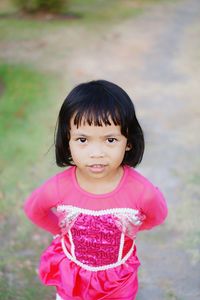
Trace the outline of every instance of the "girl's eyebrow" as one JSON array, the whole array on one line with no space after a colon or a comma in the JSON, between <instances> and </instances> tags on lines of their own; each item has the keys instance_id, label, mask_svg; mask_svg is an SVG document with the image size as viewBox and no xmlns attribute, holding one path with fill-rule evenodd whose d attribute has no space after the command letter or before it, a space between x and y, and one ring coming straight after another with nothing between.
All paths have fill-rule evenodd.
<instances>
[{"instance_id":1,"label":"girl's eyebrow","mask_svg":"<svg viewBox=\"0 0 200 300\"><path fill-rule=\"evenodd\" d=\"M81 133L71 133L72 136L80 136L87 137L89 135L84 134L80 132Z\"/></svg>"},{"instance_id":2,"label":"girl's eyebrow","mask_svg":"<svg viewBox=\"0 0 200 300\"><path fill-rule=\"evenodd\" d=\"M110 133L103 136L105 137L109 137L116 136L114 137L121 136L121 134L117 133Z\"/></svg>"}]
</instances>

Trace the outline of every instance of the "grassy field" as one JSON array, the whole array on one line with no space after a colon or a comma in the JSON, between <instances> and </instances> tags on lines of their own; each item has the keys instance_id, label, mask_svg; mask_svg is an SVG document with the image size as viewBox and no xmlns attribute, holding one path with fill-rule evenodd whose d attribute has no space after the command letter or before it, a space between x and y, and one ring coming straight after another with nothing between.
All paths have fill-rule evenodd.
<instances>
[{"instance_id":1,"label":"grassy field","mask_svg":"<svg viewBox=\"0 0 200 300\"><path fill-rule=\"evenodd\" d=\"M55 83L55 79L52 75L42 74L30 69L28 66L9 65L1 64L0 69L1 91L0 103L1 121L0 133L1 139L1 158L0 162L1 178L1 191L0 195L1 199L0 205L1 231L3 239L1 239L0 288L0 299L49 299L44 297L42 288L38 289L38 280L36 279L37 251L42 248L39 237L36 230L31 239L27 242L27 237L31 235L32 226L27 223L23 215L22 204L28 192L34 185L40 181L39 174L34 173L35 169L44 157L44 146L43 141L48 139L48 130L50 130L47 124L47 115L52 102L52 96L54 92L53 83Z\"/></svg>"},{"instance_id":2,"label":"grassy field","mask_svg":"<svg viewBox=\"0 0 200 300\"><path fill-rule=\"evenodd\" d=\"M3 237L1 244L1 261L0 266L1 270L0 295L0 299L45 299L42 288L38 289L39 284L37 279L36 268L38 258L37 253L42 248L37 230L32 236L32 226L26 222L22 208L23 201L31 189L41 182L40 172L42 172L39 167L41 162L46 160L46 165L48 160L45 154L53 142L53 126L47 121L51 122L50 109L54 101L56 78L52 75L42 74L31 69L27 66L12 65L0 64L1 94L0 102L1 120L0 134L1 138L1 158L0 162L1 178L1 199L0 206L1 230ZM32 238L27 241L27 237L31 234ZM49 167L54 166L49 161Z\"/></svg>"}]
</instances>

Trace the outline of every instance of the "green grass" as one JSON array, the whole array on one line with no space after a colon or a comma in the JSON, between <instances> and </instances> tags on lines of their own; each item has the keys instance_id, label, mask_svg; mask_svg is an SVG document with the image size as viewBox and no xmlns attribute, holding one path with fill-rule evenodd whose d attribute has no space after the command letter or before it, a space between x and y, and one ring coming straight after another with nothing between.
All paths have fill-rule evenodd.
<instances>
[{"instance_id":1,"label":"green grass","mask_svg":"<svg viewBox=\"0 0 200 300\"><path fill-rule=\"evenodd\" d=\"M135 1L129 0L77 0L71 0L63 13L63 17L59 18L44 15L35 17L31 16L20 16L16 14L16 9L11 8L11 4L9 4L6 12L6 4L4 4L2 12L0 15L0 25L1 29L0 34L0 39L5 41L28 40L43 37L49 32L54 33L61 28L73 26L86 26L92 30L96 25L107 26L125 19L138 16L144 11L145 7L161 2L166 2L172 0L139 0ZM67 14L73 18L64 18Z\"/></svg>"},{"instance_id":2,"label":"green grass","mask_svg":"<svg viewBox=\"0 0 200 300\"><path fill-rule=\"evenodd\" d=\"M71 2L69 9L72 13L74 13L80 15L85 20L83 21L92 22L112 22L117 20L121 20L125 18L127 18L131 16L135 16L139 14L143 11L141 4L133 4L133 1L129 1L111 0L110 1L104 0L95 1L93 0L89 0L83 1L79 0L75 0Z\"/></svg>"},{"instance_id":3,"label":"green grass","mask_svg":"<svg viewBox=\"0 0 200 300\"><path fill-rule=\"evenodd\" d=\"M0 217L6 218L14 204L16 209L20 207L21 203L18 199L29 190L31 184L34 184L33 180L30 179L33 175L35 164L36 166L39 158L41 160L45 158L45 154L53 142L53 125L56 121L55 113L50 118L52 104L55 102L55 87L56 81L58 87L58 80L52 75L43 74L35 71L26 66L1 64L0 69L1 95L0 96L0 145L1 149L0 164L1 179L0 188L0 212ZM30 178L26 176L27 181L24 179L23 169L29 170L30 174ZM37 184L37 174L34 177ZM49 138L49 145L46 144Z\"/></svg>"},{"instance_id":4,"label":"green grass","mask_svg":"<svg viewBox=\"0 0 200 300\"><path fill-rule=\"evenodd\" d=\"M49 124L47 115L49 115L52 102L55 95L54 90L56 81L53 75L43 74L30 69L29 67L23 66L1 64L0 67L0 76L2 93L0 97L0 133L1 153L0 162L1 182L0 186L1 190L0 197L1 198L0 205L1 217L4 218L11 212L12 207L14 204L16 209L20 207L21 202L17 200L23 196L30 187L32 180L28 181L31 177L24 180L23 169L29 170L31 166L37 165L38 158L42 159L49 146L45 145L44 141L48 140L48 136L51 124ZM53 144L53 128L52 131L52 137L51 141ZM37 175L34 179L37 180Z\"/></svg>"},{"instance_id":5,"label":"green grass","mask_svg":"<svg viewBox=\"0 0 200 300\"><path fill-rule=\"evenodd\" d=\"M33 145L33 140L37 138L36 134L35 126L37 127L35 116L37 115L38 108L45 111L48 102L49 92L51 85L48 81L54 81L51 77L34 71L26 67L9 65L0 65L0 76L4 90L0 102L0 115L1 119L0 130L1 142L2 140L1 149L1 157L0 166L2 170L9 162L13 161L13 158L22 160L22 164L29 162L32 156L31 150ZM32 143L29 143L31 139Z\"/></svg>"},{"instance_id":6,"label":"green grass","mask_svg":"<svg viewBox=\"0 0 200 300\"><path fill-rule=\"evenodd\" d=\"M15 14L10 13L10 9L7 16L5 9L1 15L0 13L0 25L1 29L0 34L0 40L27 40L45 36L49 31L54 32L62 27L68 26L66 27L77 25L88 26L88 25L101 23L102 24L105 22L111 23L117 20L121 20L123 18L127 18L133 15L136 15L142 12L142 8L140 6L135 6L128 4L124 4L124 2L119 0L108 0L94 1L88 0L84 1L80 0L75 0L70 2L70 3L66 10L63 12L63 16L60 18L48 16L35 17L30 15L30 17L26 16L22 17ZM67 18L66 15L72 16L72 18Z\"/></svg>"},{"instance_id":7,"label":"green grass","mask_svg":"<svg viewBox=\"0 0 200 300\"><path fill-rule=\"evenodd\" d=\"M50 145L45 145L45 140L48 140L49 131L51 131L51 140L53 143L53 128L50 128L53 117L50 116L52 103L56 107L54 98L55 94L55 87L54 83L58 83L54 76L40 73L33 70L26 66L1 64L0 67L0 80L1 84L0 105L0 114L1 124L0 128L1 148L0 170L1 174L0 197L0 208L1 232L3 239L1 239L0 262L0 299L8 300L51 299L52 290L42 287L37 276L36 271L39 259L39 255L44 247L45 243L48 244L48 234L43 235L40 230L33 227L25 218L22 208L24 200L28 193L41 182L42 173L39 167L45 156L44 154Z\"/></svg>"}]
</instances>

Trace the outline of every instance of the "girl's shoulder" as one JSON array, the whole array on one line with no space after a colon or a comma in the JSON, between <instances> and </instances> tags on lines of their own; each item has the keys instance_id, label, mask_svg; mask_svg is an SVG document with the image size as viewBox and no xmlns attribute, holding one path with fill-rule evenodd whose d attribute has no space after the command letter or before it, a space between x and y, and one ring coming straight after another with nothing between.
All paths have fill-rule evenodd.
<instances>
[{"instance_id":1,"label":"girl's shoulder","mask_svg":"<svg viewBox=\"0 0 200 300\"><path fill-rule=\"evenodd\" d=\"M55 174L52 178L54 178L58 180L62 180L62 179L66 180L70 180L73 176L74 171L75 167L76 166L71 166L69 167L68 167L61 171Z\"/></svg>"},{"instance_id":2,"label":"girl's shoulder","mask_svg":"<svg viewBox=\"0 0 200 300\"><path fill-rule=\"evenodd\" d=\"M128 167L127 168L127 174L128 174L127 178L127 182L126 189L129 189L130 192L131 190L133 194L140 195L140 197L149 199L151 198L160 197L161 193L162 194L159 188L152 182L146 177L143 175L137 170L137 172L134 168Z\"/></svg>"},{"instance_id":3,"label":"girl's shoulder","mask_svg":"<svg viewBox=\"0 0 200 300\"><path fill-rule=\"evenodd\" d=\"M128 174L127 178L130 179L128 180L135 183L133 184L137 184L145 188L154 189L155 187L153 183L146 177L143 175L137 170L131 167L127 166L126 165L127 176Z\"/></svg>"},{"instance_id":4,"label":"girl's shoulder","mask_svg":"<svg viewBox=\"0 0 200 300\"><path fill-rule=\"evenodd\" d=\"M148 179L139 172L132 168L128 169L129 186L134 196L135 195L136 195L135 199L139 200L139 204L146 212L152 209L152 207L155 211L159 208L157 207L162 208L163 212L166 218L167 213L167 209L166 202L164 196L158 187Z\"/></svg>"},{"instance_id":5,"label":"girl's shoulder","mask_svg":"<svg viewBox=\"0 0 200 300\"><path fill-rule=\"evenodd\" d=\"M66 169L53 175L47 179L43 181L39 187L39 189L44 190L42 191L49 190L57 190L59 186L68 186L68 182L69 184L71 181L73 169L73 167L70 167Z\"/></svg>"},{"instance_id":6,"label":"girl's shoulder","mask_svg":"<svg viewBox=\"0 0 200 300\"><path fill-rule=\"evenodd\" d=\"M56 173L47 179L45 182L49 182L56 181L58 179L66 178L66 179L71 177L74 169L75 167L73 166L69 166L71 167L68 167L64 169L63 170Z\"/></svg>"}]
</instances>

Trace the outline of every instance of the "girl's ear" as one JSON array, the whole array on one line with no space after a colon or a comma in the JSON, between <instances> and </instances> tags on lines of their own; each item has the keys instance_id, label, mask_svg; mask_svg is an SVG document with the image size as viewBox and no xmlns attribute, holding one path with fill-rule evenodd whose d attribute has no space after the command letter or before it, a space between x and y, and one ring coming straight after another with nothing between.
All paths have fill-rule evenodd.
<instances>
[{"instance_id":1,"label":"girl's ear","mask_svg":"<svg viewBox=\"0 0 200 300\"><path fill-rule=\"evenodd\" d=\"M132 149L132 145L129 143L127 143L126 150L127 151L131 150Z\"/></svg>"}]
</instances>

